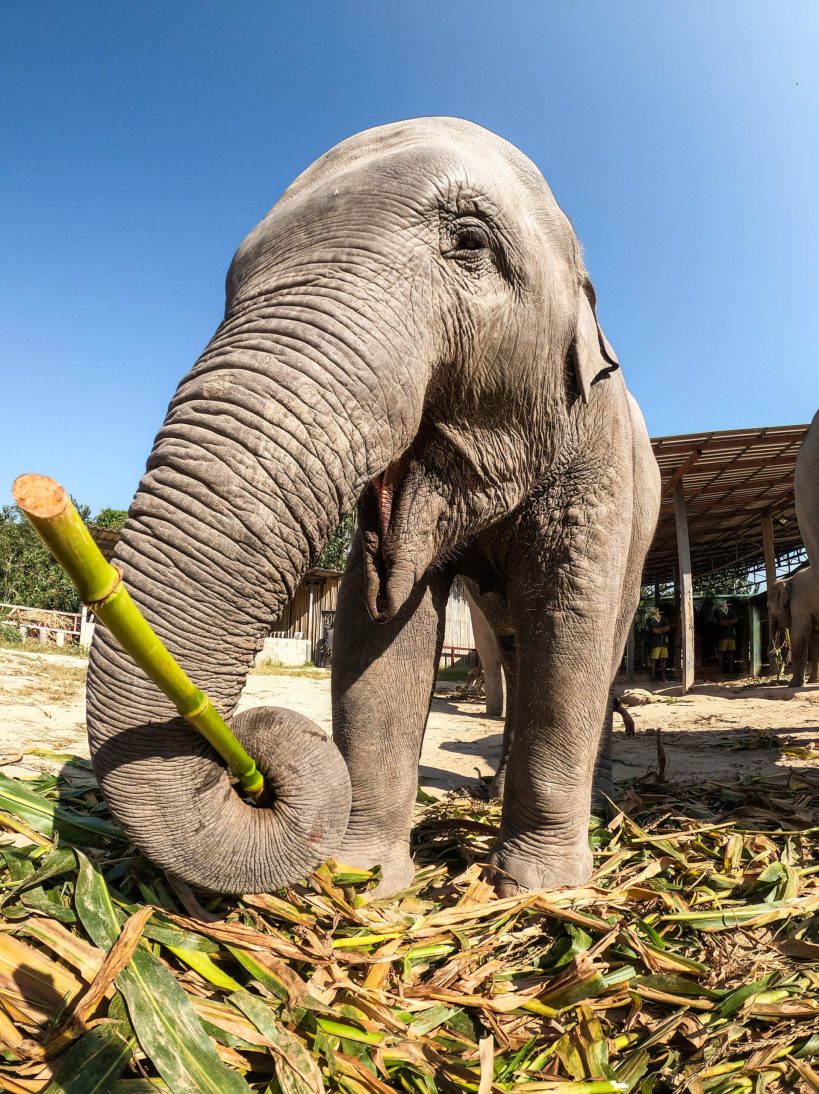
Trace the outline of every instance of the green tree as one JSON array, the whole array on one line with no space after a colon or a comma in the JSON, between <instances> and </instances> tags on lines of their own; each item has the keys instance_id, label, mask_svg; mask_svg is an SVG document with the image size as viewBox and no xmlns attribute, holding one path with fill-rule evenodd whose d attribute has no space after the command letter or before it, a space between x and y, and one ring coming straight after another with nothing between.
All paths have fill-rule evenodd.
<instances>
[{"instance_id":1,"label":"green tree","mask_svg":"<svg viewBox=\"0 0 819 1094\"><path fill-rule=\"evenodd\" d=\"M754 591L747 575L727 574L709 574L699 578L694 577L693 586L694 596L712 597L729 596L735 594L746 594Z\"/></svg>"},{"instance_id":2,"label":"green tree","mask_svg":"<svg viewBox=\"0 0 819 1094\"><path fill-rule=\"evenodd\" d=\"M318 559L316 565L321 568L343 571L346 566L347 558L355 531L355 510L347 515L329 539Z\"/></svg>"},{"instance_id":3,"label":"green tree","mask_svg":"<svg viewBox=\"0 0 819 1094\"><path fill-rule=\"evenodd\" d=\"M115 531L121 531L127 516L127 510L117 509L106 507L101 509L91 523L97 526Z\"/></svg>"},{"instance_id":4,"label":"green tree","mask_svg":"<svg viewBox=\"0 0 819 1094\"><path fill-rule=\"evenodd\" d=\"M51 557L45 546L16 506L7 505L0 508L0 602L57 611L78 611L80 606L75 589L61 568ZM124 510L103 507L91 523L116 530L121 528L126 515ZM82 519L89 523L90 508L74 501Z\"/></svg>"},{"instance_id":5,"label":"green tree","mask_svg":"<svg viewBox=\"0 0 819 1094\"><path fill-rule=\"evenodd\" d=\"M73 586L58 564L53 560L42 542L17 507L7 505L0 508L0 602L9 603L58 611L79 611L79 601ZM84 519L88 519L89 507L76 505Z\"/></svg>"}]
</instances>

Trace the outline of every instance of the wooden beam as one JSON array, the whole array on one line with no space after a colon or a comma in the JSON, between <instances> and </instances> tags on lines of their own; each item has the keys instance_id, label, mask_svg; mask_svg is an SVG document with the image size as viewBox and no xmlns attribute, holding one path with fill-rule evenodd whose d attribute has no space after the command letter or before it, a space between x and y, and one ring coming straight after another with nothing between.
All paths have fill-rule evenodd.
<instances>
[{"instance_id":1,"label":"wooden beam","mask_svg":"<svg viewBox=\"0 0 819 1094\"><path fill-rule=\"evenodd\" d=\"M686 694L694 685L694 618L692 569L685 496L682 481L677 480L674 487L675 511L680 592L680 622L681 672L681 686L682 694Z\"/></svg>"},{"instance_id":2,"label":"wooden beam","mask_svg":"<svg viewBox=\"0 0 819 1094\"><path fill-rule=\"evenodd\" d=\"M690 472L701 456L703 450L697 447L690 455L684 464L675 470L673 474L666 484L662 492L671 494L675 483L683 479L686 474Z\"/></svg>"}]
</instances>

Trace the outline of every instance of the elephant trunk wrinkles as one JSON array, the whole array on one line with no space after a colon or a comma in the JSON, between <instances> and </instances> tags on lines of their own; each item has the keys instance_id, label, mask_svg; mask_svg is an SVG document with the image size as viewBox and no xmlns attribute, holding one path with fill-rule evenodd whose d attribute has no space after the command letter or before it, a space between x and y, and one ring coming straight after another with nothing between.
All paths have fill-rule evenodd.
<instances>
[{"instance_id":1,"label":"elephant trunk wrinkles","mask_svg":"<svg viewBox=\"0 0 819 1094\"><path fill-rule=\"evenodd\" d=\"M291 323L284 338L236 349L221 330L177 392L152 452L115 555L134 600L179 662L227 719L233 714L252 659L309 563L358 494L411 440L416 410L382 405L383 361L378 384L359 358L353 358L344 377L331 353L325 363L287 347L296 340ZM88 685L88 729L94 767L112 812L139 848L162 867L192 883L225 892L265 892L303 877L340 844L349 814L350 782L342 759L326 735L301 716L285 711L257 710L237 716L232 726L274 790L274 808L251 807L236 791L221 760L134 665L107 631L99 627L92 647Z\"/></svg>"}]
</instances>

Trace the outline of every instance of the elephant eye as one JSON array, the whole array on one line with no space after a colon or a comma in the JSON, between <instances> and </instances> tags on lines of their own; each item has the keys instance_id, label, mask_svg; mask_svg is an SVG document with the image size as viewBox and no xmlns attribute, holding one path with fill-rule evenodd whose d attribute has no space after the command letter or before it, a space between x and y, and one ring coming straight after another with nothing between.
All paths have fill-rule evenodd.
<instances>
[{"instance_id":1,"label":"elephant eye","mask_svg":"<svg viewBox=\"0 0 819 1094\"><path fill-rule=\"evenodd\" d=\"M474 221L456 223L452 225L448 234L447 246L443 253L445 257L459 259L472 259L476 257L475 253L487 250L490 246L490 240L488 231L480 222Z\"/></svg>"},{"instance_id":2,"label":"elephant eye","mask_svg":"<svg viewBox=\"0 0 819 1094\"><path fill-rule=\"evenodd\" d=\"M488 239L484 230L475 226L468 226L458 230L455 242L455 250L469 250L473 251L482 249L488 245Z\"/></svg>"}]
</instances>

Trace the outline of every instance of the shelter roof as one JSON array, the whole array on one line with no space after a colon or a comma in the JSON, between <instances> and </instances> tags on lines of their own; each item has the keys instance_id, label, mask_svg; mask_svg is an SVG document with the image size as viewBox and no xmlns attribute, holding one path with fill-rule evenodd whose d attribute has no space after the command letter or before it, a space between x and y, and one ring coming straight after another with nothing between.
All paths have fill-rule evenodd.
<instances>
[{"instance_id":1,"label":"shelter roof","mask_svg":"<svg viewBox=\"0 0 819 1094\"><path fill-rule=\"evenodd\" d=\"M662 476L662 500L658 527L644 567L644 582L672 581L677 555L674 485L681 480L686 503L692 568L695 577L718 571L759 568L764 561L760 518L769 513L773 521L776 555L780 556L802 545L795 515L793 485L797 452L807 430L807 425L763 427L652 438L652 445Z\"/></svg>"},{"instance_id":2,"label":"shelter roof","mask_svg":"<svg viewBox=\"0 0 819 1094\"><path fill-rule=\"evenodd\" d=\"M91 524L88 527L93 539L106 559L110 561L115 547L120 537L120 532L115 530Z\"/></svg>"}]
</instances>

